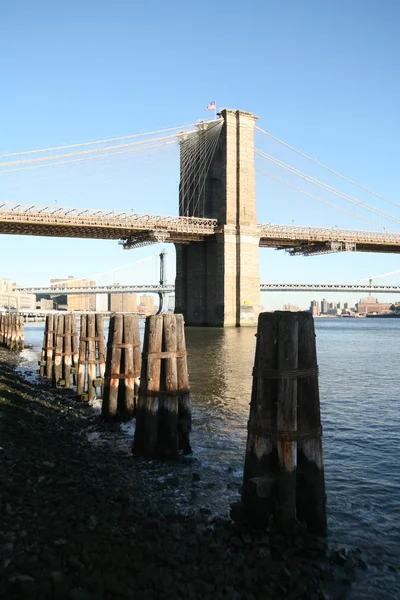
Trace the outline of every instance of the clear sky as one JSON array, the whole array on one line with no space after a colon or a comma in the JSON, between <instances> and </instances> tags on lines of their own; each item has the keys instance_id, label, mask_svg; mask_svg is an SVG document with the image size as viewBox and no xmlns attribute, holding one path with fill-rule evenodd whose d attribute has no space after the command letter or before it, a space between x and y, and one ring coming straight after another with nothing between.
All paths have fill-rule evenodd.
<instances>
[{"instance_id":1,"label":"clear sky","mask_svg":"<svg viewBox=\"0 0 400 600\"><path fill-rule=\"evenodd\" d=\"M201 2L148 0L144 2L88 0L63 2L16 0L4 4L0 21L1 90L0 99L0 154L104 138L193 122L208 115L203 108L215 98L218 106L250 110L259 116L259 126L364 185L400 203L399 163L400 49L400 3L396 0L248 0L220 0L212 5ZM37 203L57 201L61 205L117 208L173 214L177 212L177 153L172 150L141 160L112 160L103 165L55 167L24 173L0 173L0 200ZM1 277L9 277L23 284L46 283L50 277L83 276L149 256L162 247L149 247L126 253L116 242L0 236ZM398 255L347 253L296 259L281 252L260 250L261 276L264 281L348 281L400 269ZM374 226L300 195L257 174L257 202L260 221L373 229L382 226L397 230L400 224L384 221L333 196L329 200L378 222ZM257 146L331 184L400 218L400 209L335 179L257 133ZM304 305L310 298L285 295L263 297L263 304L270 307L287 302ZM154 280L154 270L145 262L136 268L135 282ZM256 164L295 184L303 183L261 162ZM168 277L173 280L173 250L170 246Z\"/></svg>"}]
</instances>

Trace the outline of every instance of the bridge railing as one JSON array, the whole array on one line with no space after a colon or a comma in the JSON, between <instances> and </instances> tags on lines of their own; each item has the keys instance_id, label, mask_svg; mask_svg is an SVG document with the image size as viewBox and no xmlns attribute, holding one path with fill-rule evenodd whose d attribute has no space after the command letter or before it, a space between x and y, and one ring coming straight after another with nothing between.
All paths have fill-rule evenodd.
<instances>
[{"instance_id":1,"label":"bridge railing","mask_svg":"<svg viewBox=\"0 0 400 600\"><path fill-rule=\"evenodd\" d=\"M89 209L30 204L14 204L3 202L0 206L0 221L54 225L62 225L108 227L123 229L160 230L192 232L206 234L213 234L218 223L217 219L179 216L157 215L132 211L121 211L87 208Z\"/></svg>"},{"instance_id":2,"label":"bridge railing","mask_svg":"<svg viewBox=\"0 0 400 600\"><path fill-rule=\"evenodd\" d=\"M351 241L357 243L387 244L400 245L400 233L392 232L379 232L363 230L358 230L305 226L300 226L266 223L259 223L258 227L260 238L265 238L296 241L294 240L315 241Z\"/></svg>"}]
</instances>

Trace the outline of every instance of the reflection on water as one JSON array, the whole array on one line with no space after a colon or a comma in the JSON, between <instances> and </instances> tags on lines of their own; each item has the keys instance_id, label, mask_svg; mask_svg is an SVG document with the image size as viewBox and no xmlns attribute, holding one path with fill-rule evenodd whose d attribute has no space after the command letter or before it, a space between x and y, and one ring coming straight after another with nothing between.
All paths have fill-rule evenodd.
<instances>
[{"instance_id":1,"label":"reflection on water","mask_svg":"<svg viewBox=\"0 0 400 600\"><path fill-rule=\"evenodd\" d=\"M316 319L318 361L320 369L321 410L324 433L324 455L327 486L330 535L332 542L362 548L368 563L368 568L353 587L350 598L383 599L400 597L399 581L400 531L400 401L399 397L400 361L400 320L356 319ZM176 465L143 464L143 476L159 480L160 494L174 501L182 510L195 506L208 506L211 510L226 513L230 501L237 498L243 467L255 345L254 329L217 329L189 328L186 332L193 410L193 430L192 437L194 456ZM26 340L36 347L26 357L26 365L36 369L39 349L43 334L43 324L26 324ZM190 483L192 472L200 476L200 482L194 486ZM133 433L133 426L124 429L129 441Z\"/></svg>"}]
</instances>

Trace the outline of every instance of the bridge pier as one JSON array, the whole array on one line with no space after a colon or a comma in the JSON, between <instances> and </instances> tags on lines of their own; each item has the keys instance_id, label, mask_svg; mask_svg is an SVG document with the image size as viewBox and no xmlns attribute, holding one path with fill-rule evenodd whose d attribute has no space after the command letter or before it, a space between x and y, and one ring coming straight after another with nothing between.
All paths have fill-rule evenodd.
<instances>
[{"instance_id":1,"label":"bridge pier","mask_svg":"<svg viewBox=\"0 0 400 600\"><path fill-rule=\"evenodd\" d=\"M198 173L188 172L187 160L182 160L188 144L196 148L196 141L192 136L204 136L216 123L201 124L201 131L186 135L181 141L180 215L215 218L219 220L220 228L214 236L201 242L192 242L186 245L176 245L177 260L175 294L176 312L184 314L186 324L196 326L256 326L259 312L260 298L259 255L259 236L257 224L255 201L254 134L256 118L252 113L225 109L221 114L223 122L214 154L202 185L194 180ZM197 144L199 156L195 156L191 164L201 161L200 153L204 151L204 143Z\"/></svg>"}]
</instances>

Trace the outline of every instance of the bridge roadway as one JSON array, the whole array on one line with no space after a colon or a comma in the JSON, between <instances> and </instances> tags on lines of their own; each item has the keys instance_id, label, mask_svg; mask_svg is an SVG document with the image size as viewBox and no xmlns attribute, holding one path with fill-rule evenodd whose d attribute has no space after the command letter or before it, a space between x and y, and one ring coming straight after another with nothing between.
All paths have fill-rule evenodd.
<instances>
[{"instance_id":1,"label":"bridge roadway","mask_svg":"<svg viewBox=\"0 0 400 600\"><path fill-rule=\"evenodd\" d=\"M110 286L74 287L17 287L13 290L23 293L57 295L80 294L139 293L152 293L156 294L165 293L174 293L175 289L174 285L150 285L126 285ZM289 283L262 283L260 286L260 292L333 292L378 293L400 293L400 286L374 285L336 284L311 283L313 284Z\"/></svg>"},{"instance_id":2,"label":"bridge roadway","mask_svg":"<svg viewBox=\"0 0 400 600\"><path fill-rule=\"evenodd\" d=\"M120 240L127 249L158 242L187 243L193 241L200 241L222 231L217 219L155 215L107 210L86 209L28 204L14 204L3 202L0 206L0 234L4 234ZM269 224L258 224L260 246L287 250L293 254L306 254L348 250L352 251L373 252L400 253L400 233L394 233L315 227Z\"/></svg>"}]
</instances>

